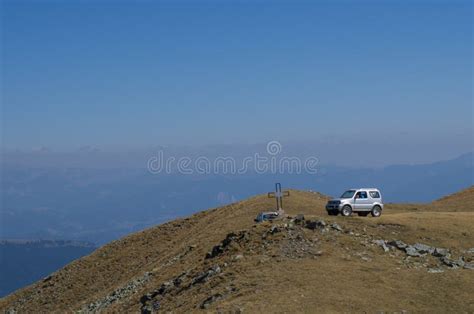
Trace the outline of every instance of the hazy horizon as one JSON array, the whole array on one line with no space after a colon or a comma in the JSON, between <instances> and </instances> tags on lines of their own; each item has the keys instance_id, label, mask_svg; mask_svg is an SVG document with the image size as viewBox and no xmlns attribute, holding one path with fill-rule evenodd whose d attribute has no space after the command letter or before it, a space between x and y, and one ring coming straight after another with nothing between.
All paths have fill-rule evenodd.
<instances>
[{"instance_id":1,"label":"hazy horizon","mask_svg":"<svg viewBox=\"0 0 474 314\"><path fill-rule=\"evenodd\" d=\"M176 158L187 157L193 159L200 157L211 159L220 158L231 158L238 160L256 154L267 155L266 148L267 143L256 143L252 144L229 144L193 146L177 145L157 145L153 147L134 148L106 149L96 146L83 146L76 149L59 151L49 148L42 147L37 149L23 150L17 149L13 150L3 149L1 153L3 166L18 165L33 167L47 166L60 168L65 167L106 168L120 167L141 168L146 168L148 160L162 153L164 157L171 157ZM343 153L354 149L358 144L347 143L343 145L337 143L307 142L278 142L281 146L281 150L276 157L290 157L303 158L311 156L317 158L318 165L324 165L359 168L377 168L398 165L418 165L429 164L453 159L473 153L473 149L464 151L449 150L435 155L429 150L416 154L411 149L409 155L401 154L394 154L400 148L396 146L392 149L380 150L376 156L372 156L372 150L365 153L360 152L357 158Z\"/></svg>"}]
</instances>

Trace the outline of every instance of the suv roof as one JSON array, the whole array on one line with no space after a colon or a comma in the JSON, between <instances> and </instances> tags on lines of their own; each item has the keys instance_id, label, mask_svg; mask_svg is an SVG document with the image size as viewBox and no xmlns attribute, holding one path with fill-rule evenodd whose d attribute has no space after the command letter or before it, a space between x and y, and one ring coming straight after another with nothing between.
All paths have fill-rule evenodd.
<instances>
[{"instance_id":1,"label":"suv roof","mask_svg":"<svg viewBox=\"0 0 474 314\"><path fill-rule=\"evenodd\" d=\"M348 190L373 190L380 191L376 188L352 188L350 189Z\"/></svg>"}]
</instances>

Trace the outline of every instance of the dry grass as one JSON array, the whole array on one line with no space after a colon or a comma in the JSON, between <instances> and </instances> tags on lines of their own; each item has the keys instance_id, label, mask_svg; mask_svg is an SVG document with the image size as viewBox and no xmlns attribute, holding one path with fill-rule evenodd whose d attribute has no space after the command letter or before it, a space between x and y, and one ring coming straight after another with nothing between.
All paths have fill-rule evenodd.
<instances>
[{"instance_id":1,"label":"dry grass","mask_svg":"<svg viewBox=\"0 0 474 314\"><path fill-rule=\"evenodd\" d=\"M261 236L271 226L267 223L256 225L253 220L257 212L274 208L274 200L259 196L228 206L199 213L185 219L180 219L129 236L100 248L91 255L74 262L54 274L50 280L36 283L0 300L0 311L13 308L21 312L70 312L78 310L149 271L153 273L152 279L128 297L112 304L106 311L140 311L140 297L157 288L164 282L177 276L184 271L197 272L217 264L223 267L223 272L208 282L161 299L161 309L179 312L199 310L199 305L210 295L223 292L228 287L236 288L222 299L212 304L208 311L243 309L247 312L354 312L396 311L431 312L473 312L474 271L465 269L449 270L442 273L428 273L426 268L407 265L398 253L384 253L379 246L363 245L363 239L400 239L408 243L420 242L435 246L450 248L454 255L474 246L474 219L473 202L465 204L474 197L474 192L471 188L457 195L445 198L431 204L388 204L381 218L327 216L324 209L327 197L317 193L291 191L291 195L284 203L287 213L291 215L302 213L308 218L317 218L340 224L346 232L331 232L323 234L318 231L299 229L302 238L315 245L314 249L321 252L295 259L281 255L281 246L289 242L285 233L276 234L267 242L263 241ZM205 260L205 255L229 233L246 229L251 239L248 246L236 246L221 256ZM243 254L243 258L237 261L232 260L236 254ZM452 212L463 207L464 212ZM436 263L429 259L425 263ZM197 246L190 251L190 245Z\"/></svg>"}]
</instances>

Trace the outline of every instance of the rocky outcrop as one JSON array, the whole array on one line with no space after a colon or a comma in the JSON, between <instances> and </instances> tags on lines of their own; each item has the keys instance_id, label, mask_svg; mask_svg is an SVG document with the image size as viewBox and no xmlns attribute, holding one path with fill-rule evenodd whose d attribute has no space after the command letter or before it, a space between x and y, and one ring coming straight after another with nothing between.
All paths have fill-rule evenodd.
<instances>
[{"instance_id":1,"label":"rocky outcrop","mask_svg":"<svg viewBox=\"0 0 474 314\"><path fill-rule=\"evenodd\" d=\"M222 269L219 265L215 265L204 271L198 272L191 276L189 271L185 272L170 280L162 283L160 287L144 295L140 299L142 313L152 313L160 309L163 297L169 294L181 293L182 291L190 289L195 286L205 283L215 276L221 273ZM208 304L213 303L209 301Z\"/></svg>"},{"instance_id":2,"label":"rocky outcrop","mask_svg":"<svg viewBox=\"0 0 474 314\"><path fill-rule=\"evenodd\" d=\"M233 232L228 234L224 240L220 243L219 244L214 246L211 251L206 254L206 259L214 258L215 257L220 255L234 242L244 242L247 240L248 236L248 232L244 231L239 231L241 232L235 233Z\"/></svg>"},{"instance_id":3,"label":"rocky outcrop","mask_svg":"<svg viewBox=\"0 0 474 314\"><path fill-rule=\"evenodd\" d=\"M324 229L327 225L325 221L323 220L306 220L305 228L312 230L320 229Z\"/></svg>"},{"instance_id":4,"label":"rocky outcrop","mask_svg":"<svg viewBox=\"0 0 474 314\"><path fill-rule=\"evenodd\" d=\"M429 271L431 273L436 273L443 272L442 265L447 266L452 269L457 269L461 268L468 269L474 269L474 263L465 263L465 257L461 256L457 259L452 259L451 254L449 249L443 248L434 247L421 243L416 243L412 245L409 245L400 240L394 240L390 241L382 240L374 240L373 243L383 248L384 252L388 252L392 249L396 249L401 251L405 253L408 257L417 257L432 256L439 259L439 268L430 268ZM469 253L468 249L465 253Z\"/></svg>"},{"instance_id":5,"label":"rocky outcrop","mask_svg":"<svg viewBox=\"0 0 474 314\"><path fill-rule=\"evenodd\" d=\"M91 303L80 311L84 313L91 313L100 311L105 309L113 303L129 296L134 293L146 283L150 280L152 276L152 272L147 272L141 277L131 281L107 295L107 296L92 303Z\"/></svg>"}]
</instances>

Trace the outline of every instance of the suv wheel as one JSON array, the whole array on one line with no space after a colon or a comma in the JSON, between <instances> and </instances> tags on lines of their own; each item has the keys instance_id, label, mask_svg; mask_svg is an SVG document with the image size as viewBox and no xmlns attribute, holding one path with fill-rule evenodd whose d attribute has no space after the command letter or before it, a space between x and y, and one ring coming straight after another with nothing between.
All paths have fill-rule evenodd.
<instances>
[{"instance_id":1,"label":"suv wheel","mask_svg":"<svg viewBox=\"0 0 474 314\"><path fill-rule=\"evenodd\" d=\"M380 206L377 205L373 207L371 213L372 216L375 217L379 217L381 214L381 210Z\"/></svg>"},{"instance_id":2,"label":"suv wheel","mask_svg":"<svg viewBox=\"0 0 474 314\"><path fill-rule=\"evenodd\" d=\"M345 205L342 209L341 211L341 215L346 217L351 215L352 213L352 209L349 205Z\"/></svg>"}]
</instances>

